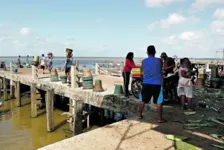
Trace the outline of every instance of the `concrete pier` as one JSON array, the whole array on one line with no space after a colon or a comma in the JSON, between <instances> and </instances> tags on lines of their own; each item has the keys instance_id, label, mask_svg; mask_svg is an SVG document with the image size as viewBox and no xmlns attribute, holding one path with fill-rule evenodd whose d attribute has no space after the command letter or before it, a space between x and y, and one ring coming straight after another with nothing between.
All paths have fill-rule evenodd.
<instances>
[{"instance_id":1,"label":"concrete pier","mask_svg":"<svg viewBox=\"0 0 224 150\"><path fill-rule=\"evenodd\" d=\"M6 87L6 80L10 80L15 83L15 95L18 107L21 107L21 97L20 88L21 84L25 85L30 86L31 92L31 117L38 117L37 102L37 95L36 97L37 90L42 90L46 92L45 100L46 100L47 126L48 132L52 132L54 129L53 102L55 94L66 97L70 99L70 110L68 113L68 118L70 118L70 128L74 133L76 135L82 133L81 128L82 128L81 124L82 120L80 116L82 109L82 105L83 103L91 105L102 109L106 109L115 112L123 113L131 115L136 113L138 110L138 101L135 97L128 98L121 96L113 96L115 84L123 84L123 79L120 77L114 77L107 75L94 75L94 80L100 79L105 90L104 92L93 92L93 90L83 90L83 88L78 86L76 77L78 72L74 70L75 66L72 70L75 77L71 77L73 83L72 85L64 84L60 81L54 82L50 82L50 74L42 74L42 72L35 68L20 68L17 73L12 72L8 71L0 70L0 78L4 80L3 84L5 96L4 97L5 99L7 94ZM146 105L146 111L154 110L156 108ZM64 72L59 71L58 73L60 77L60 75L64 75Z\"/></svg>"}]
</instances>

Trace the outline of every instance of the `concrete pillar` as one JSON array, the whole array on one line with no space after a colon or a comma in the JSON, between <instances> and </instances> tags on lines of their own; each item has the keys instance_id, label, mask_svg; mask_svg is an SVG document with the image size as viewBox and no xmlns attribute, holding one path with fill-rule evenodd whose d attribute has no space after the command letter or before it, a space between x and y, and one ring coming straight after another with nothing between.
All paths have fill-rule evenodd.
<instances>
[{"instance_id":1,"label":"concrete pillar","mask_svg":"<svg viewBox=\"0 0 224 150\"><path fill-rule=\"evenodd\" d=\"M73 131L74 129L73 135L77 135L82 133L83 129L82 128L82 121L83 105L83 101L79 100L73 100L74 102L73 101L74 105L74 113L73 115L72 113L74 122L73 127Z\"/></svg>"},{"instance_id":2,"label":"concrete pillar","mask_svg":"<svg viewBox=\"0 0 224 150\"><path fill-rule=\"evenodd\" d=\"M38 77L37 72L38 74L38 70L33 64L32 66L32 78L35 79Z\"/></svg>"},{"instance_id":3,"label":"concrete pillar","mask_svg":"<svg viewBox=\"0 0 224 150\"><path fill-rule=\"evenodd\" d=\"M98 63L95 63L95 75L98 75L99 73L99 67Z\"/></svg>"},{"instance_id":4,"label":"concrete pillar","mask_svg":"<svg viewBox=\"0 0 224 150\"><path fill-rule=\"evenodd\" d=\"M7 80L4 76L3 81L3 88L4 96L4 100L7 100L8 99L7 86Z\"/></svg>"},{"instance_id":5,"label":"concrete pillar","mask_svg":"<svg viewBox=\"0 0 224 150\"><path fill-rule=\"evenodd\" d=\"M90 126L90 114L88 112L87 119L87 130Z\"/></svg>"},{"instance_id":6,"label":"concrete pillar","mask_svg":"<svg viewBox=\"0 0 224 150\"><path fill-rule=\"evenodd\" d=\"M15 98L15 93L14 95L15 92L15 88L14 83L11 79L10 81L10 97L11 99Z\"/></svg>"},{"instance_id":7,"label":"concrete pillar","mask_svg":"<svg viewBox=\"0 0 224 150\"><path fill-rule=\"evenodd\" d=\"M78 71L76 67L77 66L71 66L71 88L74 88L72 89L76 88L80 87L78 85Z\"/></svg>"},{"instance_id":8,"label":"concrete pillar","mask_svg":"<svg viewBox=\"0 0 224 150\"><path fill-rule=\"evenodd\" d=\"M33 118L37 117L37 103L36 92L37 94L36 89L36 84L32 83L31 87L30 91L31 89L30 93L31 91L31 117Z\"/></svg>"},{"instance_id":9,"label":"concrete pillar","mask_svg":"<svg viewBox=\"0 0 224 150\"><path fill-rule=\"evenodd\" d=\"M54 92L52 88L51 90L47 90L46 99L45 97L46 101L46 105L47 121L47 130L48 132L52 132L54 129L54 116L53 112L54 108Z\"/></svg>"},{"instance_id":10,"label":"concrete pillar","mask_svg":"<svg viewBox=\"0 0 224 150\"><path fill-rule=\"evenodd\" d=\"M15 84L15 94L17 103L17 107L21 107L21 98L20 87L20 83L18 80Z\"/></svg>"}]
</instances>

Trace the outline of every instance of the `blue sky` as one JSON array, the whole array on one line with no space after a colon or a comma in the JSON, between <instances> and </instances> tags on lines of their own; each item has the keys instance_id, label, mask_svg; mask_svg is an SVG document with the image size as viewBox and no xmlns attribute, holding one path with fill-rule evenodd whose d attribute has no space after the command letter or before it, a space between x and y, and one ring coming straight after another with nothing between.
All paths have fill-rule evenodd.
<instances>
[{"instance_id":1,"label":"blue sky","mask_svg":"<svg viewBox=\"0 0 224 150\"><path fill-rule=\"evenodd\" d=\"M165 51L171 56L176 55L180 57L186 56L191 57L216 57L215 51L224 49L224 0L130 0L115 0L111 1L99 0L66 0L62 1L44 0L33 1L23 0L7 0L0 3L0 56L25 55L39 55L51 51L57 56L64 56L66 47L74 49L74 56L86 56L123 57L130 51L134 52L136 56L146 57L146 50L147 46L152 44L156 46L158 57L161 52ZM220 53L217 57L222 57Z\"/></svg>"}]
</instances>

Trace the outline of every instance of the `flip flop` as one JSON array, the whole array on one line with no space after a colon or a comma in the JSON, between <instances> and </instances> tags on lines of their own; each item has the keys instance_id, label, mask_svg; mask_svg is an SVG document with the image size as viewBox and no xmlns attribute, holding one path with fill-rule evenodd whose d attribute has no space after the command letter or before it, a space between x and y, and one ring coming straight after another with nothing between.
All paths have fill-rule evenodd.
<instances>
[{"instance_id":1,"label":"flip flop","mask_svg":"<svg viewBox=\"0 0 224 150\"><path fill-rule=\"evenodd\" d=\"M168 122L164 119L159 120L161 119L157 120L158 123L165 123Z\"/></svg>"}]
</instances>

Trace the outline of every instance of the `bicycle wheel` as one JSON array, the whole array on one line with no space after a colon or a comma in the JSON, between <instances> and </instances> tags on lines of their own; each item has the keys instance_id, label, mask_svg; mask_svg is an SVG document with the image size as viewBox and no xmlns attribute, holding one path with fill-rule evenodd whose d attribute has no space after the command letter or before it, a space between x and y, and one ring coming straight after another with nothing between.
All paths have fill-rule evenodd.
<instances>
[{"instance_id":1,"label":"bicycle wheel","mask_svg":"<svg viewBox=\"0 0 224 150\"><path fill-rule=\"evenodd\" d=\"M142 86L142 80L140 79L134 79L136 80L132 81L131 86L131 90L134 97L139 98L139 93L141 92Z\"/></svg>"}]
</instances>

